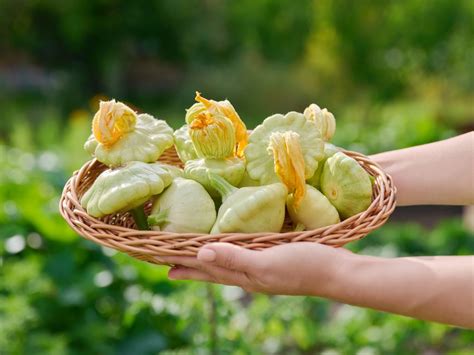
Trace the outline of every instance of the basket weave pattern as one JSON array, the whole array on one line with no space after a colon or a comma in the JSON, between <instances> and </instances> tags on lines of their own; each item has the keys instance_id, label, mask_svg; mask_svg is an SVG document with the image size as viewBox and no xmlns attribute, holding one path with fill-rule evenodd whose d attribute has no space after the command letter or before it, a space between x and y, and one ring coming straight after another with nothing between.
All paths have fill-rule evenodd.
<instances>
[{"instance_id":1,"label":"basket weave pattern","mask_svg":"<svg viewBox=\"0 0 474 355\"><path fill-rule=\"evenodd\" d=\"M84 164L80 170L74 173L65 185L60 201L60 213L71 227L83 237L101 245L126 253L135 258L153 263L160 263L159 256L168 255L194 256L202 245L212 242L230 242L248 249L258 250L291 242L316 242L337 247L342 246L349 242L360 239L386 222L395 207L395 198L396 190L391 177L385 173L378 165L362 154L348 151L343 152L357 160L362 167L375 179L373 190L373 200L368 209L337 224L313 230L303 231L291 231L291 221L287 218L281 233L228 233L212 235L208 234L188 233L183 234L155 231L147 231L137 230L133 219L128 212L112 215L98 219L87 214L80 204L80 199L100 173L107 169L105 165L94 159ZM174 148L170 148L159 158L161 162L181 167L182 163L179 159ZM148 214L151 207L151 202L147 202L144 211Z\"/></svg>"}]
</instances>

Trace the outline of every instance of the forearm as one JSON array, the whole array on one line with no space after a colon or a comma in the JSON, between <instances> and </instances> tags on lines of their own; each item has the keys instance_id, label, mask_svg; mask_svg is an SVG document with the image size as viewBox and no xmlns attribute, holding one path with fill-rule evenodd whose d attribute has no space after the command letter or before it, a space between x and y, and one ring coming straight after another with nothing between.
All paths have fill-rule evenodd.
<instances>
[{"instance_id":1,"label":"forearm","mask_svg":"<svg viewBox=\"0 0 474 355\"><path fill-rule=\"evenodd\" d=\"M324 296L331 299L346 303L409 316L421 319L441 322L466 327L474 328L474 256L438 257L418 257L387 259L364 256L354 255L343 259L341 265L337 267Z\"/></svg>"},{"instance_id":2,"label":"forearm","mask_svg":"<svg viewBox=\"0 0 474 355\"><path fill-rule=\"evenodd\" d=\"M395 185L398 189L397 200L397 205L438 204L465 205L474 203L474 131L466 134L442 141L424 145L373 155L372 158L389 174L393 177Z\"/></svg>"}]
</instances>

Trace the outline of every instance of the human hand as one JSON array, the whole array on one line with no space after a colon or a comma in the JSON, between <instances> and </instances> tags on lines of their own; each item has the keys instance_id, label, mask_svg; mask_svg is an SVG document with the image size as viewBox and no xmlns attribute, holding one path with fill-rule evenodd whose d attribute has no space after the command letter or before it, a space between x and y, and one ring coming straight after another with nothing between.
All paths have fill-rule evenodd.
<instances>
[{"instance_id":1,"label":"human hand","mask_svg":"<svg viewBox=\"0 0 474 355\"><path fill-rule=\"evenodd\" d=\"M174 256L160 257L158 261L176 265L169 270L169 278L179 280L194 280L239 286L247 291L271 294L317 296L351 304L409 316L421 319L441 322L465 327L474 328L473 294L474 290L473 275L474 256L414 257L382 258L353 254L342 248L334 248L316 243L303 242L286 244L259 251L251 251L228 243L214 243L202 247L196 257L180 257Z\"/></svg>"},{"instance_id":2,"label":"human hand","mask_svg":"<svg viewBox=\"0 0 474 355\"><path fill-rule=\"evenodd\" d=\"M328 296L336 283L337 274L345 270L350 260L356 256L343 248L338 249L320 244L307 242L283 244L260 251L254 251L226 243L215 243L204 246L199 251L197 257L190 257L172 256L160 257L160 261L175 265L169 272L169 278L179 280L193 280L239 286L249 292L257 292L269 294L300 295Z\"/></svg>"}]
</instances>

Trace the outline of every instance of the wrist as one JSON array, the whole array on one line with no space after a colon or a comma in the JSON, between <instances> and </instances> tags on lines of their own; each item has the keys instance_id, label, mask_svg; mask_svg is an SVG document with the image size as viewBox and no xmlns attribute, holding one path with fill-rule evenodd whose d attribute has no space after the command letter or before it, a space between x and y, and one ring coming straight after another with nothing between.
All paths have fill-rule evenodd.
<instances>
[{"instance_id":1,"label":"wrist","mask_svg":"<svg viewBox=\"0 0 474 355\"><path fill-rule=\"evenodd\" d=\"M407 158L406 154L407 150L403 148L403 150L382 153L370 156L371 159L380 166L387 174L391 176L397 189L397 206L410 205L414 204L416 199L417 191L412 191L413 179L412 174L416 166L413 166L412 160Z\"/></svg>"},{"instance_id":2,"label":"wrist","mask_svg":"<svg viewBox=\"0 0 474 355\"><path fill-rule=\"evenodd\" d=\"M375 264L379 263L379 258L351 253L337 250L341 253L337 258L333 258L333 265L328 270L328 281L322 289L318 296L338 300L351 299L360 288L359 279L366 279L367 275L361 275L361 273L365 273Z\"/></svg>"}]
</instances>

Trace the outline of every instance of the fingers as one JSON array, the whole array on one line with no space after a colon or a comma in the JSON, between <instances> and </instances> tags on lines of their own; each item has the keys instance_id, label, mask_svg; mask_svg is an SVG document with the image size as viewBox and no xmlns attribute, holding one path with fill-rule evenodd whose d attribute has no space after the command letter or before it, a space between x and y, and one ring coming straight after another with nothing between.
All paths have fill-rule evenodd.
<instances>
[{"instance_id":1,"label":"fingers","mask_svg":"<svg viewBox=\"0 0 474 355\"><path fill-rule=\"evenodd\" d=\"M170 279L179 280L190 280L210 282L226 285L238 286L248 290L253 288L246 274L221 268L220 267L211 265L203 269L197 269L189 267L177 266L170 269L168 276Z\"/></svg>"},{"instance_id":2,"label":"fingers","mask_svg":"<svg viewBox=\"0 0 474 355\"><path fill-rule=\"evenodd\" d=\"M168 275L169 279L176 280L191 280L209 282L215 282L211 276L205 272L201 270L185 267L180 266L178 267L174 267L169 270Z\"/></svg>"},{"instance_id":3,"label":"fingers","mask_svg":"<svg viewBox=\"0 0 474 355\"><path fill-rule=\"evenodd\" d=\"M175 265L184 266L192 268L200 268L200 266L201 262L195 257L191 256L160 256L161 261L171 265Z\"/></svg>"},{"instance_id":4,"label":"fingers","mask_svg":"<svg viewBox=\"0 0 474 355\"><path fill-rule=\"evenodd\" d=\"M162 260L167 263L176 266L170 269L169 274L169 279L184 280L191 280L211 282L227 285L232 285L239 286L247 290L252 289L252 281L246 273L221 267L212 263L200 261L195 257L166 256L162 257Z\"/></svg>"},{"instance_id":5,"label":"fingers","mask_svg":"<svg viewBox=\"0 0 474 355\"><path fill-rule=\"evenodd\" d=\"M200 262L216 265L229 270L251 273L253 272L262 265L262 255L255 251L251 251L229 243L212 243L201 248L198 253L197 258Z\"/></svg>"},{"instance_id":6,"label":"fingers","mask_svg":"<svg viewBox=\"0 0 474 355\"><path fill-rule=\"evenodd\" d=\"M204 273L215 282L227 285L238 285L243 287L247 287L249 280L246 274L233 270L226 269L215 264L201 261L195 257L179 256L166 256L161 257L162 261L175 266L169 271L173 270L169 277L177 275L179 277L182 275L186 275L187 279L191 279L201 281L206 281L202 278ZM194 270L193 272L187 273L188 270ZM198 273L194 271L200 271Z\"/></svg>"}]
</instances>

